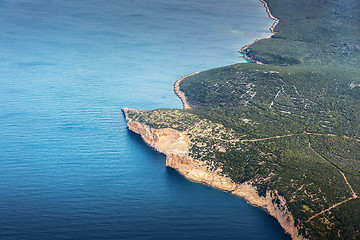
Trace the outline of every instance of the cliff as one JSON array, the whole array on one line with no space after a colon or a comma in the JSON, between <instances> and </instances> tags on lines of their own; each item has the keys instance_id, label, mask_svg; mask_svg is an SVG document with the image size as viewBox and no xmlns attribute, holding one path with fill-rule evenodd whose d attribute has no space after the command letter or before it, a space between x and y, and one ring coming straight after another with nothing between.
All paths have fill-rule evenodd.
<instances>
[{"instance_id":1,"label":"cliff","mask_svg":"<svg viewBox=\"0 0 360 240\"><path fill-rule=\"evenodd\" d=\"M225 191L242 198L251 204L267 211L272 216L276 218L287 234L291 235L292 239L306 239L298 234L298 229L295 225L294 219L286 204L286 200L275 190L267 192L265 197L259 196L256 188L249 183L240 184L236 184L228 177L221 174L221 169L210 170L206 164L189 156L190 139L186 135L179 131L170 128L156 129L151 128L147 125L132 120L127 114L130 109L124 108L122 110L126 118L129 130L139 134L146 143L157 151L166 155L166 166L175 169L186 178L192 181L205 184L220 190Z\"/></svg>"}]
</instances>

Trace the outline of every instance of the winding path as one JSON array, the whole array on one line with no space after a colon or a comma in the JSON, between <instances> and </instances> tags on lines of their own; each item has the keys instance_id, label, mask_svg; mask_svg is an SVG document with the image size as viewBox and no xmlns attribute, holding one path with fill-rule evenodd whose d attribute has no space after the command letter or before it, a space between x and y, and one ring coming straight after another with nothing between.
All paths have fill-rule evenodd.
<instances>
[{"instance_id":1,"label":"winding path","mask_svg":"<svg viewBox=\"0 0 360 240\"><path fill-rule=\"evenodd\" d=\"M306 222L308 222L320 215L331 210L332 209L341 205L351 200L359 198L359 197L353 189L351 185L344 174L339 167L327 159L315 150L311 145L310 138L308 144L308 145L311 150L318 156L325 161L329 163L339 171L348 187L349 187L352 196L345 200L338 203L334 204L328 208L320 212L315 214L309 218ZM253 142L269 140L276 139L284 138L293 136L297 136L305 134L308 135L324 136L331 137L339 137L339 136L332 134L327 134L315 133L305 132L303 133L295 134L281 135L277 136L258 139L249 139L241 140L241 142ZM358 139L346 136L343 136L344 138L349 139L355 140L360 142L360 140Z\"/></svg>"},{"instance_id":2,"label":"winding path","mask_svg":"<svg viewBox=\"0 0 360 240\"><path fill-rule=\"evenodd\" d=\"M333 205L327 209L324 210L316 214L309 218L306 222L309 222L314 218L326 212L327 212L336 207L353 199L358 198L356 197L351 197L341 202L337 203Z\"/></svg>"},{"instance_id":3,"label":"winding path","mask_svg":"<svg viewBox=\"0 0 360 240\"><path fill-rule=\"evenodd\" d=\"M312 151L317 155L324 160L328 162L332 165L339 170L340 173L343 177L345 182L348 186L353 196L341 202L337 203L322 211L310 217L306 222L308 222L315 218L316 217L326 212L327 212L336 207L351 200L356 199L358 198L357 194L356 194L351 185L348 181L345 175L341 170L340 168L330 161L317 152L311 145L310 139L309 142L309 146ZM334 136L336 135L328 134L330 136ZM313 134L316 135L320 135L318 134Z\"/></svg>"},{"instance_id":4,"label":"winding path","mask_svg":"<svg viewBox=\"0 0 360 240\"><path fill-rule=\"evenodd\" d=\"M294 134L282 135L271 137L264 138L258 139L246 139L239 141L242 142L252 142L263 141L267 140L276 139L288 137L302 135L305 133L297 133L299 134Z\"/></svg>"}]
</instances>

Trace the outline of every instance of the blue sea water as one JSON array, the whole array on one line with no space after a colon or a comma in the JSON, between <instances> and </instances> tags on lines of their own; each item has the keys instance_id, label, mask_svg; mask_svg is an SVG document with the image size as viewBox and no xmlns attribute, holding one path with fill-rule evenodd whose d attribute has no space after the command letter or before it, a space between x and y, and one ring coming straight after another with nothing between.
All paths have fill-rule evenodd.
<instances>
[{"instance_id":1,"label":"blue sea water","mask_svg":"<svg viewBox=\"0 0 360 240\"><path fill-rule=\"evenodd\" d=\"M199 0L195 1L177 0L91 0L68 1L64 0L0 0L0 227L0 239L289 239L276 221L261 210L232 195L186 180L175 171L165 167L165 157L146 146L138 136L128 131L120 108L127 107L140 109L167 108L181 108L181 102L173 93L172 87L175 80L184 75L197 71L242 62L236 51L256 38L270 36L268 29L272 22L267 16L261 2L257 0Z\"/></svg>"}]
</instances>

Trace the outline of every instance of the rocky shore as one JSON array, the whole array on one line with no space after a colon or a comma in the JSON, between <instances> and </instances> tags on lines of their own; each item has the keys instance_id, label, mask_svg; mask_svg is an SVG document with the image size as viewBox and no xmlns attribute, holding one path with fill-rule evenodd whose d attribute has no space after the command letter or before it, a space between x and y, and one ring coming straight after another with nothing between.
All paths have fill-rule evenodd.
<instances>
[{"instance_id":1,"label":"rocky shore","mask_svg":"<svg viewBox=\"0 0 360 240\"><path fill-rule=\"evenodd\" d=\"M180 85L181 81L188 77L192 76L199 73L200 72L194 72L196 73L189 74L185 76L182 77L175 82L174 87L174 93L181 99L183 106L184 109L189 109L190 107L190 106L187 101L186 98L185 94L180 90Z\"/></svg>"},{"instance_id":2,"label":"rocky shore","mask_svg":"<svg viewBox=\"0 0 360 240\"><path fill-rule=\"evenodd\" d=\"M270 28L270 30L272 34L276 34L277 33L275 30L276 26L279 24L280 20L272 15L272 14L269 7L267 2L264 0L259 0L263 3L267 13L269 17L275 21ZM251 46L257 42L261 40L259 39L255 39L252 43L248 44L241 48L242 49L238 52L242 54L243 54L243 58L250 61L254 63L261 64L265 64L261 62L250 57L246 55L247 51L246 50ZM268 37L269 38L272 36Z\"/></svg>"},{"instance_id":3,"label":"rocky shore","mask_svg":"<svg viewBox=\"0 0 360 240\"><path fill-rule=\"evenodd\" d=\"M252 205L265 210L278 221L286 233L290 235L293 240L305 240L306 238L299 234L300 224L295 225L295 220L288 208L286 204L286 200L275 190L267 191L265 196L260 196L257 191L256 187L249 182L241 184L236 184L228 177L221 174L221 169L210 170L204 163L189 156L190 139L186 135L179 131L170 128L158 129L154 129L144 124L132 120L127 113L129 110L136 111L131 109L123 108L122 110L126 118L128 129L140 135L145 143L157 151L166 155L166 166L176 169L182 175L189 180L207 185L220 190L225 191L242 198ZM191 109L184 93L180 89L180 85L181 81L188 77L200 73L196 72L182 77L175 82L174 87L175 94L181 99L184 109ZM271 33L276 34L275 28L280 20L273 16L265 0L259 0L263 3L269 17L276 21L270 28ZM243 58L258 64L264 63L257 61L246 55L246 51L250 46L260 40L256 40L242 48L239 52L244 54Z\"/></svg>"},{"instance_id":4,"label":"rocky shore","mask_svg":"<svg viewBox=\"0 0 360 240\"><path fill-rule=\"evenodd\" d=\"M249 183L240 184L236 184L228 177L219 174L222 169L209 170L203 162L194 159L189 156L189 138L181 132L170 128L158 129L153 129L146 125L132 120L127 114L129 110L136 111L131 109L123 108L122 110L126 118L128 129L140 135L145 142L157 151L166 155L166 166L175 169L186 178L192 181L205 184L220 190L225 191L242 198L252 205L259 207L265 210L272 216L276 218L286 233L290 235L295 240L305 239L298 232L298 227L296 227L294 219L286 204L286 200L278 194L277 190L268 191L265 197L259 196L256 188Z\"/></svg>"}]
</instances>

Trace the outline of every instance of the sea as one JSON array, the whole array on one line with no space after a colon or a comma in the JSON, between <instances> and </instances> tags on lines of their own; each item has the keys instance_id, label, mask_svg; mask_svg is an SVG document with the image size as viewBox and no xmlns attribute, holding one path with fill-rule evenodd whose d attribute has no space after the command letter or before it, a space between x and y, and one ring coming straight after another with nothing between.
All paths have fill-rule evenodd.
<instances>
[{"instance_id":1,"label":"sea","mask_svg":"<svg viewBox=\"0 0 360 240\"><path fill-rule=\"evenodd\" d=\"M47 239L233 239L289 239L275 219L262 210L250 205L240 198L185 179L174 170L165 167L165 156L154 151L143 142L139 136L128 131L121 107L141 109L170 108L182 108L181 102L173 92L173 84L179 77L198 71L244 62L237 50L256 39L270 36L269 28L273 21L268 17L260 0L76 0L0 0L0 239Z\"/></svg>"}]
</instances>

